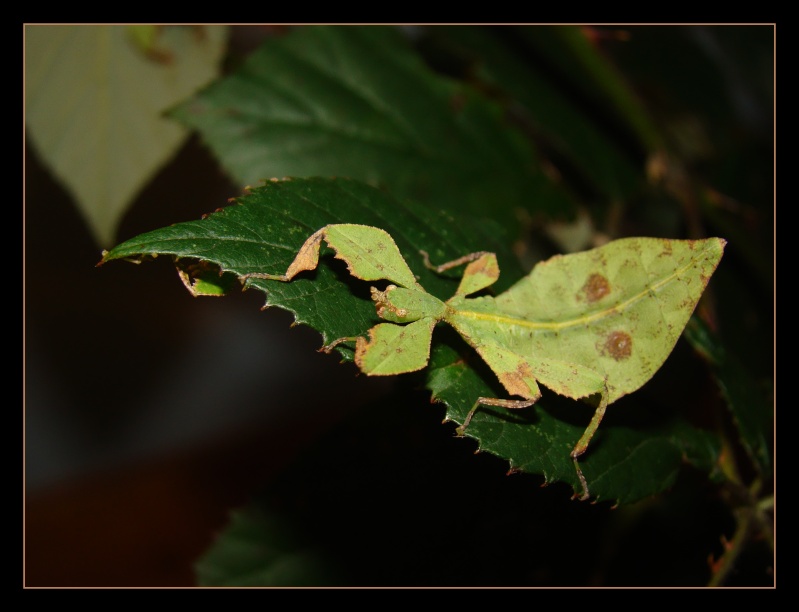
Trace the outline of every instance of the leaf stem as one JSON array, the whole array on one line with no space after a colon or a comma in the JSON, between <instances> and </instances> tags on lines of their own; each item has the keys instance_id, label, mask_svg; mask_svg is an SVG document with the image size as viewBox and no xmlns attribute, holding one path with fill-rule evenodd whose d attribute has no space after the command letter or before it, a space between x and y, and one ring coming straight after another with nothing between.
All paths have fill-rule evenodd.
<instances>
[{"instance_id":1,"label":"leaf stem","mask_svg":"<svg viewBox=\"0 0 799 612\"><path fill-rule=\"evenodd\" d=\"M707 586L712 587L722 586L733 568L737 559L747 543L752 523L751 512L743 510L737 513L737 526L734 535L730 541L723 540L724 551L719 559L711 563L712 574Z\"/></svg>"},{"instance_id":2,"label":"leaf stem","mask_svg":"<svg viewBox=\"0 0 799 612\"><path fill-rule=\"evenodd\" d=\"M744 504L735 510L736 529L731 540L727 541L723 539L724 551L716 561L711 560L711 567L712 573L708 586L713 587L722 586L733 569L738 558L747 545L758 536L762 537L767 543L773 553L773 532L771 526L771 520L768 513L773 506L773 497L769 496L760 500L757 497L762 487L762 483L758 480L747 490L730 483L737 489L736 493L743 492L746 500Z\"/></svg>"}]
</instances>

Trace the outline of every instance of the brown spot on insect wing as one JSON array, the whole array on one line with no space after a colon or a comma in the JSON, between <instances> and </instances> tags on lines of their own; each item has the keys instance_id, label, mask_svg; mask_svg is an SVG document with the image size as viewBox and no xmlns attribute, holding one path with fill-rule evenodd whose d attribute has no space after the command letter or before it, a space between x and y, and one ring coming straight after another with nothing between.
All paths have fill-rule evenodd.
<instances>
[{"instance_id":1,"label":"brown spot on insect wing","mask_svg":"<svg viewBox=\"0 0 799 612\"><path fill-rule=\"evenodd\" d=\"M700 274L699 278L703 288L707 287L707 285L708 285L713 272L712 270L710 274L708 274L700 273Z\"/></svg>"},{"instance_id":2,"label":"brown spot on insect wing","mask_svg":"<svg viewBox=\"0 0 799 612\"><path fill-rule=\"evenodd\" d=\"M668 240L664 240L661 242L662 250L658 257L664 257L668 258L672 257L673 253L673 245L672 241Z\"/></svg>"},{"instance_id":3,"label":"brown spot on insect wing","mask_svg":"<svg viewBox=\"0 0 799 612\"><path fill-rule=\"evenodd\" d=\"M630 357L632 353L632 339L630 335L625 332L617 330L609 333L599 350L604 355L608 355L617 361L621 361Z\"/></svg>"},{"instance_id":4,"label":"brown spot on insect wing","mask_svg":"<svg viewBox=\"0 0 799 612\"><path fill-rule=\"evenodd\" d=\"M527 398L532 397L531 392L526 380L534 379L533 373L529 366L526 362L519 362L513 371L499 373L498 377L510 394L517 395Z\"/></svg>"},{"instance_id":5,"label":"brown spot on insect wing","mask_svg":"<svg viewBox=\"0 0 799 612\"><path fill-rule=\"evenodd\" d=\"M369 330L370 339L368 340L359 335L356 340L356 344L354 360L358 368L362 370L364 369L364 364L363 360L366 353L373 342L372 332Z\"/></svg>"},{"instance_id":6,"label":"brown spot on insect wing","mask_svg":"<svg viewBox=\"0 0 799 612\"><path fill-rule=\"evenodd\" d=\"M488 275L493 274L496 269L496 260L491 257L487 257L488 253L484 253L483 256L479 257L469 264L468 268L471 273L480 273Z\"/></svg>"},{"instance_id":7,"label":"brown spot on insect wing","mask_svg":"<svg viewBox=\"0 0 799 612\"><path fill-rule=\"evenodd\" d=\"M583 299L590 303L598 301L609 294L611 290L610 283L604 275L597 273L592 273L587 279L577 296L578 300Z\"/></svg>"}]
</instances>

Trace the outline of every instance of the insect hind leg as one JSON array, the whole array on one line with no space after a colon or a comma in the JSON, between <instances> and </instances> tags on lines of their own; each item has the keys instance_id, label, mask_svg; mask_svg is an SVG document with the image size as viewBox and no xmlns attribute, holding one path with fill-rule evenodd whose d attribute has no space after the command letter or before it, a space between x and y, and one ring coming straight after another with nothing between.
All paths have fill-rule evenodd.
<instances>
[{"instance_id":1,"label":"insect hind leg","mask_svg":"<svg viewBox=\"0 0 799 612\"><path fill-rule=\"evenodd\" d=\"M605 379L604 387L601 396L599 404L589 424L575 446L571 453L575 468L583 490L583 492L579 499L583 501L587 500L590 496L589 489L585 478L579 465L578 458L586 451L591 440L604 416L608 403L608 398L607 379Z\"/></svg>"}]
</instances>

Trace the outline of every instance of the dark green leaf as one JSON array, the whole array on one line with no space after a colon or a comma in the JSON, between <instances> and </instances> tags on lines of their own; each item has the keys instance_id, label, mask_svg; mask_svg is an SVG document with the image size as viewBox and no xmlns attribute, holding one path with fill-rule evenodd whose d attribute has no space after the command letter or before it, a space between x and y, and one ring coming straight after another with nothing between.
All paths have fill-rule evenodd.
<instances>
[{"instance_id":1,"label":"dark green leaf","mask_svg":"<svg viewBox=\"0 0 799 612\"><path fill-rule=\"evenodd\" d=\"M759 388L748 372L733 355L729 354L707 325L697 317L692 317L685 331L685 336L695 349L707 359L711 366L720 390L737 426L741 442L752 460L764 476L770 474L771 464L771 454L769 443L773 429L773 408L765 398L763 390Z\"/></svg>"},{"instance_id":2,"label":"dark green leaf","mask_svg":"<svg viewBox=\"0 0 799 612\"><path fill-rule=\"evenodd\" d=\"M533 57L523 57L512 47L506 30L497 31L484 27L432 28L431 35L442 38L441 44L466 57L474 63L478 78L483 85L504 92L522 106L514 110L527 123L538 138L592 183L594 189L609 199L616 200L629 197L635 190L641 188L644 177L641 159L636 163L629 151L625 151L618 140L596 123L596 118L574 99L557 79L553 80L547 67Z\"/></svg>"},{"instance_id":3,"label":"dark green leaf","mask_svg":"<svg viewBox=\"0 0 799 612\"><path fill-rule=\"evenodd\" d=\"M247 193L234 204L199 221L182 223L144 234L119 245L104 255L103 261L166 254L185 259L197 259L238 276L254 272L283 274L306 239L319 228L332 223L357 223L381 227L390 233L424 289L444 300L454 294L459 278L458 270L440 276L424 267L420 249L428 251L434 262L443 262L476 250L491 250L498 254L501 275L495 291L502 292L523 275L510 250L507 238L499 228L461 216L457 223L445 213L397 201L378 190L356 181L341 179L300 179L268 183ZM582 403L548 397L526 411L480 410L466 433L478 439L482 448L509 461L512 468L543 475L547 481L562 480L581 490L569 453L590 419L592 409ZM673 442L675 423L658 415L643 413L657 422L631 426L624 419L614 425L612 414L621 403L614 404L581 465L596 499L628 503L663 490L671 484L682 460L681 448ZM299 321L321 332L325 343L344 336L361 335L379 321L366 284L350 277L341 261L323 255L316 271L301 274L290 282L250 279L251 286L267 293L267 304L291 311ZM435 330L431 362L427 372L427 385L436 398L447 404L447 417L460 423L478 396L503 397L495 376L455 334L447 328ZM343 356L351 358L351 350L340 345Z\"/></svg>"},{"instance_id":4,"label":"dark green leaf","mask_svg":"<svg viewBox=\"0 0 799 612\"><path fill-rule=\"evenodd\" d=\"M716 435L693 428L680 418L660 419L651 414L636 418L630 414L629 397L608 408L610 415L602 425L585 458L580 463L593 495L599 500L609 500L619 504L631 503L665 490L673 484L684 459L706 472L715 471L720 444ZM579 493L580 487L569 453L590 419L593 409L586 405L546 394L535 406L521 411L484 408L477 412L465 434L478 440L479 449L509 459L511 469L543 475L546 482L562 481L568 483ZM476 396L494 396L502 392L481 364L466 363L446 346L439 346L434 349L428 376L428 385L437 399L447 404L447 420L462 423ZM613 419L616 411L625 413L622 419Z\"/></svg>"},{"instance_id":5,"label":"dark green leaf","mask_svg":"<svg viewBox=\"0 0 799 612\"><path fill-rule=\"evenodd\" d=\"M451 273L451 279L435 274L424 267L420 249L427 250L434 261L448 261L464 253L488 249L497 253L503 273L496 287L502 291L523 274L500 227L485 220L478 222L465 219L457 222L448 214L417 206L410 202L401 204L382 192L357 181L342 179L298 179L269 182L238 199L237 203L198 221L181 223L135 237L119 245L104 255L103 261L163 254L215 264L222 271L240 276L255 272L282 274L286 270L304 241L319 228L332 223L347 222L381 227L390 232L410 266L418 275L423 286L432 293L445 298L454 293L458 279L457 272ZM268 294L266 305L283 308L293 313L298 323L306 324L321 332L325 343L340 337L360 334L378 321L367 283L356 283L350 278L344 265L330 256L315 272L305 274L288 283L254 279L249 283ZM342 353L348 358L352 353L342 346Z\"/></svg>"},{"instance_id":6,"label":"dark green leaf","mask_svg":"<svg viewBox=\"0 0 799 612\"><path fill-rule=\"evenodd\" d=\"M679 479L668 497L625 506L609 513L606 505L577 504L569 500L564 484L542 490L539 478L521 473L504 476L507 464L488 455L474 457L471 443L451 436L452 428L439 426L444 407L428 404L424 393L399 383L389 395L358 407L288 466L222 531L201 564L203 584L232 584L261 575L271 579L272 567L290 564L300 551L313 559L334 559L339 586L576 586L595 582L597 574L610 566L616 578L602 580L602 584L640 584L641 556L650 554L654 540L659 543L657 555L648 557L644 566L651 584L685 583L656 568L673 566L681 577L689 566L698 567L702 582L707 572L706 554L717 542L718 517L708 518L703 506L717 501L706 493L706 482L690 473ZM631 455L629 463L662 451L670 461L674 452L659 439ZM256 571L256 552L239 541L246 533L262 548L260 572ZM664 514L664 508L687 496L689 501L679 506L687 517ZM220 553L241 548L248 561L238 564ZM714 523L714 527L704 540L697 535L693 523ZM617 557L622 557L635 578L619 578ZM644 518L652 513L662 515L656 527ZM633 478L651 478L642 467ZM318 574L318 562L308 566ZM245 515L249 530L241 529ZM694 545L702 554L690 552Z\"/></svg>"},{"instance_id":7,"label":"dark green leaf","mask_svg":"<svg viewBox=\"0 0 799 612\"><path fill-rule=\"evenodd\" d=\"M283 37L269 40L235 72L176 109L173 116L199 132L221 163L237 181L249 185L271 177L304 176L338 176L354 178L388 189L399 198L407 197L455 212L485 216L490 202L490 215L513 233L518 231L517 210L565 215L571 212L571 200L539 170L536 156L526 141L504 123L500 107L481 98L467 87L433 73L419 58L395 27L300 27Z\"/></svg>"},{"instance_id":8,"label":"dark green leaf","mask_svg":"<svg viewBox=\"0 0 799 612\"><path fill-rule=\"evenodd\" d=\"M568 88L573 89L586 99L590 100L607 113L611 121L638 140L644 150L651 152L662 146L662 137L636 94L628 85L623 74L598 51L591 40L591 33L597 31L592 28L570 27L533 26L517 28L518 34L530 47L547 60L555 71L568 82ZM637 28L641 36L645 35L645 28Z\"/></svg>"},{"instance_id":9,"label":"dark green leaf","mask_svg":"<svg viewBox=\"0 0 799 612\"><path fill-rule=\"evenodd\" d=\"M215 587L228 586L278 586L285 587L330 586L338 583L334 564L296 533L289 519L276 513L271 513L256 504L232 513L231 521L223 533L195 565L198 585Z\"/></svg>"}]
</instances>

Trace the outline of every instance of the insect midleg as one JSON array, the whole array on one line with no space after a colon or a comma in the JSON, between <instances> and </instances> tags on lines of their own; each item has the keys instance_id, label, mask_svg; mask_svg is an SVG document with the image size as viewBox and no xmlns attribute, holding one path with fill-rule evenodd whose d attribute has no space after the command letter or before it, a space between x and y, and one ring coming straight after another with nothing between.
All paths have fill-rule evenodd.
<instances>
[{"instance_id":1,"label":"insect midleg","mask_svg":"<svg viewBox=\"0 0 799 612\"><path fill-rule=\"evenodd\" d=\"M338 345L345 342L356 342L359 336L348 336L346 337L339 338L328 344L321 347L318 351L319 352L329 353Z\"/></svg>"},{"instance_id":2,"label":"insect midleg","mask_svg":"<svg viewBox=\"0 0 799 612\"><path fill-rule=\"evenodd\" d=\"M464 431L481 405L494 406L512 409L526 408L536 403L541 396L540 390L532 373L533 366L525 357L494 343L488 342L481 344L472 343L473 347L492 370L508 393L523 398L519 400L479 397L466 416L463 423L457 430L460 436Z\"/></svg>"},{"instance_id":3,"label":"insect midleg","mask_svg":"<svg viewBox=\"0 0 799 612\"><path fill-rule=\"evenodd\" d=\"M511 409L519 409L528 407L536 403L538 398L530 400L518 400L504 399L480 397L475 403L468 413L464 420L463 424L456 429L457 435L462 435L472 419L473 415L481 405L485 405L501 407Z\"/></svg>"}]
</instances>

